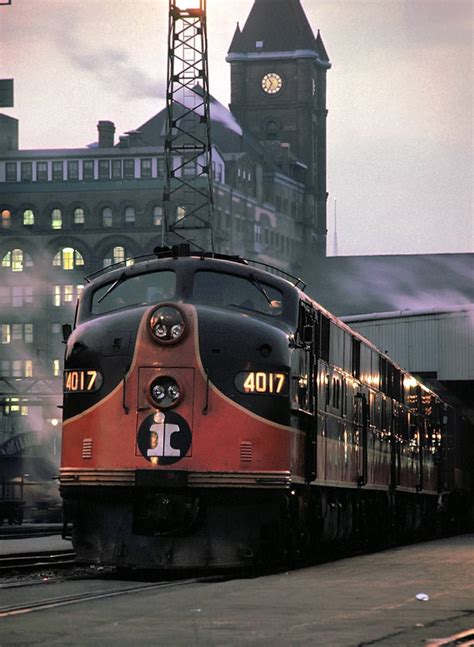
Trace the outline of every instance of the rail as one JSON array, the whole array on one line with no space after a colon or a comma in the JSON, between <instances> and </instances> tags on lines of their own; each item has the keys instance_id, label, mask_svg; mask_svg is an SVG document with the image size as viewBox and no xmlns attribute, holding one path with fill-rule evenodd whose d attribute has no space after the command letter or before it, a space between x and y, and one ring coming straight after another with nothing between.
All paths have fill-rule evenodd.
<instances>
[{"instance_id":1,"label":"rail","mask_svg":"<svg viewBox=\"0 0 474 647\"><path fill-rule=\"evenodd\" d=\"M60 566L71 565L75 563L76 556L74 551L69 548L64 550L46 551L38 551L34 553L21 553L0 555L0 573L7 571L22 569L40 568L46 566Z\"/></svg>"}]
</instances>

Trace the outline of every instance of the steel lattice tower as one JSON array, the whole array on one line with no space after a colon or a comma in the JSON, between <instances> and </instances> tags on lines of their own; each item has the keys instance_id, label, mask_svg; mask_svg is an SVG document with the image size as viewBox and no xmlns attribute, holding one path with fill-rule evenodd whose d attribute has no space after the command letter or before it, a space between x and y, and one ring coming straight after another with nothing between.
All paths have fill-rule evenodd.
<instances>
[{"instance_id":1,"label":"steel lattice tower","mask_svg":"<svg viewBox=\"0 0 474 647\"><path fill-rule=\"evenodd\" d=\"M163 197L165 221L164 242L168 245L184 241L207 251L214 251L212 228L213 201L210 123L210 108L208 70L208 52L206 18L206 0L197 0L193 3L200 6L193 8L180 8L175 0L170 0L169 7L167 94L167 129L165 147L166 176Z\"/></svg>"}]
</instances>

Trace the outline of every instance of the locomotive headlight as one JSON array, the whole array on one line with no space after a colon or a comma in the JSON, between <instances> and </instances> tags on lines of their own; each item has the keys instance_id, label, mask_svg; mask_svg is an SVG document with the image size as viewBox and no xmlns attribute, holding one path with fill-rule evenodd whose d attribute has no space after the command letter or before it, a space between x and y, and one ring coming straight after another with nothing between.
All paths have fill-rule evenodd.
<instances>
[{"instance_id":1,"label":"locomotive headlight","mask_svg":"<svg viewBox=\"0 0 474 647\"><path fill-rule=\"evenodd\" d=\"M151 392L153 399L159 402L161 402L166 396L166 391L165 387L161 384L156 384L152 387Z\"/></svg>"},{"instance_id":2,"label":"locomotive headlight","mask_svg":"<svg viewBox=\"0 0 474 647\"><path fill-rule=\"evenodd\" d=\"M161 408L168 408L176 405L182 398L182 389L175 379L169 376L160 375L150 384L150 395L153 402Z\"/></svg>"},{"instance_id":3,"label":"locomotive headlight","mask_svg":"<svg viewBox=\"0 0 474 647\"><path fill-rule=\"evenodd\" d=\"M159 324L154 327L153 331L156 336L160 339L166 339L168 331L166 326L161 324Z\"/></svg>"},{"instance_id":4,"label":"locomotive headlight","mask_svg":"<svg viewBox=\"0 0 474 647\"><path fill-rule=\"evenodd\" d=\"M175 343L182 338L186 330L186 326L183 314L177 307L169 305L164 305L155 309L152 313L149 319L149 329L154 339L162 343Z\"/></svg>"},{"instance_id":5,"label":"locomotive headlight","mask_svg":"<svg viewBox=\"0 0 474 647\"><path fill-rule=\"evenodd\" d=\"M174 340L180 337L184 329L184 328L183 324L176 324L172 326L171 331L171 336Z\"/></svg>"},{"instance_id":6,"label":"locomotive headlight","mask_svg":"<svg viewBox=\"0 0 474 647\"><path fill-rule=\"evenodd\" d=\"M180 390L178 385L177 384L173 384L168 387L167 392L168 395L170 399L174 402L179 399L180 395Z\"/></svg>"}]
</instances>

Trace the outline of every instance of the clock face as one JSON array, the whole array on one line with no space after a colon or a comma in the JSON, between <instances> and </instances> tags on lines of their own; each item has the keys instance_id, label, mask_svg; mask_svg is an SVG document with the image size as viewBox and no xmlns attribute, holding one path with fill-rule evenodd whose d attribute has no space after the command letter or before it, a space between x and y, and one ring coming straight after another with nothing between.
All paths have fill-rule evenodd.
<instances>
[{"instance_id":1,"label":"clock face","mask_svg":"<svg viewBox=\"0 0 474 647\"><path fill-rule=\"evenodd\" d=\"M272 72L273 73L268 73L262 78L261 85L263 90L268 94L272 95L276 94L281 90L283 85L283 81L281 76L277 74Z\"/></svg>"}]
</instances>

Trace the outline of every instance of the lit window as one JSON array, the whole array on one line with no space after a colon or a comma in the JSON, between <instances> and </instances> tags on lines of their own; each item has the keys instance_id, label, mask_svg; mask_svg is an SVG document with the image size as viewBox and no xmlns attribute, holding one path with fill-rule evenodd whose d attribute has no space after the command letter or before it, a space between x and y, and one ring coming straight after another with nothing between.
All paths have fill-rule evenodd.
<instances>
[{"instance_id":1,"label":"lit window","mask_svg":"<svg viewBox=\"0 0 474 647\"><path fill-rule=\"evenodd\" d=\"M24 376L27 377L33 377L33 364L31 360L25 360L24 372Z\"/></svg>"},{"instance_id":2,"label":"lit window","mask_svg":"<svg viewBox=\"0 0 474 647\"><path fill-rule=\"evenodd\" d=\"M54 359L52 363L53 365L53 375L54 377L58 377L60 374L60 360L58 359Z\"/></svg>"},{"instance_id":3,"label":"lit window","mask_svg":"<svg viewBox=\"0 0 474 647\"><path fill-rule=\"evenodd\" d=\"M156 226L162 226L163 208L160 206L155 206L153 210L153 225Z\"/></svg>"},{"instance_id":4,"label":"lit window","mask_svg":"<svg viewBox=\"0 0 474 647\"><path fill-rule=\"evenodd\" d=\"M57 252L53 259L53 267L59 267L65 270L73 270L77 267L84 265L84 261L83 257L79 251L75 249L69 247L65 247Z\"/></svg>"},{"instance_id":5,"label":"lit window","mask_svg":"<svg viewBox=\"0 0 474 647\"><path fill-rule=\"evenodd\" d=\"M60 306L61 304L61 286L56 284L53 288L53 305L56 306Z\"/></svg>"},{"instance_id":6,"label":"lit window","mask_svg":"<svg viewBox=\"0 0 474 647\"><path fill-rule=\"evenodd\" d=\"M54 285L52 292L52 301L54 306L58 307L64 304L69 303L75 302L77 298L83 289L83 285ZM60 332L59 324L53 324L53 332Z\"/></svg>"},{"instance_id":7,"label":"lit window","mask_svg":"<svg viewBox=\"0 0 474 647\"><path fill-rule=\"evenodd\" d=\"M125 252L125 248L121 246L117 246L112 248L108 254L104 257L103 262L103 268L108 267L114 264L121 263L125 262L126 256ZM132 264L127 261L127 265Z\"/></svg>"},{"instance_id":8,"label":"lit window","mask_svg":"<svg viewBox=\"0 0 474 647\"><path fill-rule=\"evenodd\" d=\"M21 272L26 267L32 267L33 263L31 257L20 249L15 249L6 253L2 260L2 268L10 268L14 272Z\"/></svg>"},{"instance_id":9,"label":"lit window","mask_svg":"<svg viewBox=\"0 0 474 647\"><path fill-rule=\"evenodd\" d=\"M177 209L176 213L176 217L177 221L178 221L182 220L185 216L186 214L186 210L184 206L178 206Z\"/></svg>"},{"instance_id":10,"label":"lit window","mask_svg":"<svg viewBox=\"0 0 474 647\"><path fill-rule=\"evenodd\" d=\"M9 228L11 225L11 212L7 209L1 211L1 227L4 228Z\"/></svg>"},{"instance_id":11,"label":"lit window","mask_svg":"<svg viewBox=\"0 0 474 647\"><path fill-rule=\"evenodd\" d=\"M74 224L84 224L85 220L84 208L76 208L74 211Z\"/></svg>"},{"instance_id":12,"label":"lit window","mask_svg":"<svg viewBox=\"0 0 474 647\"><path fill-rule=\"evenodd\" d=\"M131 224L135 223L135 210L134 208L129 206L125 210L125 222L129 224Z\"/></svg>"},{"instance_id":13,"label":"lit window","mask_svg":"<svg viewBox=\"0 0 474 647\"><path fill-rule=\"evenodd\" d=\"M62 227L62 214L60 208L56 208L52 210L51 215L51 219L52 229L57 230L61 229Z\"/></svg>"},{"instance_id":14,"label":"lit window","mask_svg":"<svg viewBox=\"0 0 474 647\"><path fill-rule=\"evenodd\" d=\"M33 210L29 209L25 209L23 213L23 225L28 226L34 225L34 214Z\"/></svg>"},{"instance_id":15,"label":"lit window","mask_svg":"<svg viewBox=\"0 0 474 647\"><path fill-rule=\"evenodd\" d=\"M125 259L125 251L124 247L120 246L118 246L113 248L113 259L114 263L119 263L124 261Z\"/></svg>"},{"instance_id":16,"label":"lit window","mask_svg":"<svg viewBox=\"0 0 474 647\"><path fill-rule=\"evenodd\" d=\"M64 303L68 303L73 301L73 289L74 289L72 285L65 285L64 287L63 285L64 293Z\"/></svg>"},{"instance_id":17,"label":"lit window","mask_svg":"<svg viewBox=\"0 0 474 647\"><path fill-rule=\"evenodd\" d=\"M0 329L0 342L3 344L9 344L11 341L11 334L10 325L8 324L1 324Z\"/></svg>"},{"instance_id":18,"label":"lit window","mask_svg":"<svg viewBox=\"0 0 474 647\"><path fill-rule=\"evenodd\" d=\"M113 223L113 213L111 208L109 207L104 207L102 211L102 223L104 227L112 227Z\"/></svg>"}]
</instances>

